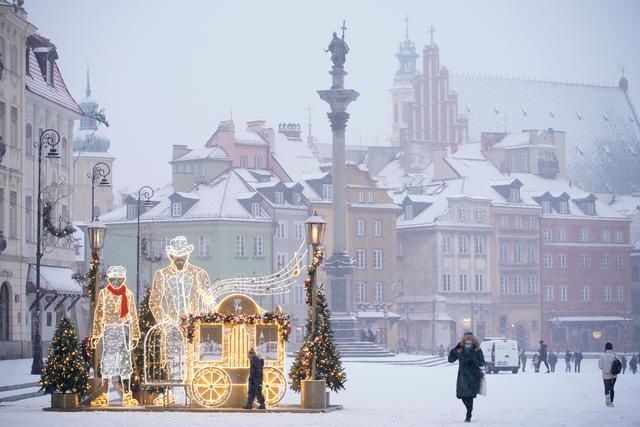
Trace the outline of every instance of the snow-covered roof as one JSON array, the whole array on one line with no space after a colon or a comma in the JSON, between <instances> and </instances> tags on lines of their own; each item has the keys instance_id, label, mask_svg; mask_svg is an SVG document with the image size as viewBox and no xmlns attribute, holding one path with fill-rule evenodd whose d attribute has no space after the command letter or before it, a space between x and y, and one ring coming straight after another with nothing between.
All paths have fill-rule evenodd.
<instances>
[{"instance_id":1,"label":"snow-covered roof","mask_svg":"<svg viewBox=\"0 0 640 427\"><path fill-rule=\"evenodd\" d=\"M458 95L459 111L468 118L470 141L479 142L481 132L518 132L528 129L552 129L566 132L566 153L568 177L580 187L590 192L628 194L640 188L640 135L639 119L626 92L619 87L578 84L471 75L450 74L450 86Z\"/></svg>"},{"instance_id":2,"label":"snow-covered roof","mask_svg":"<svg viewBox=\"0 0 640 427\"><path fill-rule=\"evenodd\" d=\"M530 138L529 134L525 132L518 132L516 133L512 133L508 134L505 138L498 143L493 146L496 148L507 148L525 146L529 145Z\"/></svg>"},{"instance_id":3,"label":"snow-covered roof","mask_svg":"<svg viewBox=\"0 0 640 427\"><path fill-rule=\"evenodd\" d=\"M247 130L235 129L234 131L235 137L235 141L237 144L252 145L268 145L268 142L258 134L256 132L252 132Z\"/></svg>"},{"instance_id":4,"label":"snow-covered roof","mask_svg":"<svg viewBox=\"0 0 640 427\"><path fill-rule=\"evenodd\" d=\"M318 160L307 143L300 140L291 140L281 133L277 133L275 139L275 147L273 155L277 161L282 167L293 181L299 181L303 180L306 174L312 174L321 173Z\"/></svg>"},{"instance_id":5,"label":"snow-covered roof","mask_svg":"<svg viewBox=\"0 0 640 427\"><path fill-rule=\"evenodd\" d=\"M172 161L174 162L189 161L195 160L199 160L212 158L225 159L229 157L225 150L219 146L212 147L203 147L192 150L182 156Z\"/></svg>"},{"instance_id":6,"label":"snow-covered roof","mask_svg":"<svg viewBox=\"0 0 640 427\"><path fill-rule=\"evenodd\" d=\"M72 277L74 273L70 268L63 267L40 265L41 288L45 293L48 292L54 293L65 296L83 296L83 291L81 285ZM35 265L29 264L28 281L35 283L36 279L36 272Z\"/></svg>"}]
</instances>

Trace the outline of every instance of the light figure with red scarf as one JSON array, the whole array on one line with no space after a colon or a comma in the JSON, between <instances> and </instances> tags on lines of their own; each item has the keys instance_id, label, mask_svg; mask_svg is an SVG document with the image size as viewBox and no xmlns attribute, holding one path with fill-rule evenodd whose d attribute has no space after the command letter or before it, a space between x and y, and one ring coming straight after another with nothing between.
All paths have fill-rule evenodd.
<instances>
[{"instance_id":1,"label":"light figure with red scarf","mask_svg":"<svg viewBox=\"0 0 640 427\"><path fill-rule=\"evenodd\" d=\"M123 395L122 400L123 406L137 406L138 402L132 398L130 387L130 378L133 372L132 365L131 351L137 346L141 336L136 308L134 295L126 285L126 269L122 266L110 266L107 272L108 285L99 292L97 297L91 342L95 349L100 339L104 342L100 366L103 392L99 397L92 401L92 406L105 406L109 404L108 393L110 380L114 377L120 377L123 387Z\"/></svg>"}]
</instances>

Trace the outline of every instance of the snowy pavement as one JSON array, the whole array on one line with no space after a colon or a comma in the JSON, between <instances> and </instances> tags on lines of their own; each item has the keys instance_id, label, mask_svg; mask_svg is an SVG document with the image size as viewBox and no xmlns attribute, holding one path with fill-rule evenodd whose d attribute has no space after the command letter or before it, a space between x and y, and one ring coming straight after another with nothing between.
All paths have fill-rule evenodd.
<instances>
[{"instance_id":1,"label":"snowy pavement","mask_svg":"<svg viewBox=\"0 0 640 427\"><path fill-rule=\"evenodd\" d=\"M200 426L223 425L227 427L257 425L261 427L291 426L396 427L464 425L464 407L455 397L456 366L428 367L362 363L347 363L348 382L347 390L332 396L332 404L344 404L344 410L326 414L261 414L256 412L248 414L196 413L85 412L75 413L44 412L40 409L49 405L50 397L46 396L0 405L0 426L41 427L56 427L68 425L90 425L94 427L111 427L118 425L155 426ZM605 408L601 375L596 366L596 360L584 360L581 374L557 372L550 374L528 372L524 374L503 373L488 376L488 396L476 399L472 424L483 426L602 426L606 425L627 426L640 426L640 418L635 407L640 397L640 375L625 374L620 376L616 385L615 408ZM16 372L5 371L5 362L0 362L0 377L20 375ZM289 392L285 398L285 403L299 403L299 395Z\"/></svg>"}]
</instances>

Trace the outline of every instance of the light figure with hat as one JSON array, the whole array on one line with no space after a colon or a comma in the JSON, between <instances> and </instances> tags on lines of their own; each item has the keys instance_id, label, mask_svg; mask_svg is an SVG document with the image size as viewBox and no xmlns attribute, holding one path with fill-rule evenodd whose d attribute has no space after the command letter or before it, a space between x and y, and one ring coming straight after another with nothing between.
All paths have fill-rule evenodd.
<instances>
[{"instance_id":1,"label":"light figure with hat","mask_svg":"<svg viewBox=\"0 0 640 427\"><path fill-rule=\"evenodd\" d=\"M91 402L92 406L108 406L109 402L108 394L110 380L114 377L120 377L123 388L122 402L124 406L137 406L138 402L133 398L130 388L130 378L133 371L132 367L131 352L138 344L141 336L136 308L134 295L126 285L126 269L122 266L110 266L107 272L108 284L98 293L91 342L93 348L97 348L99 340L103 340L103 348L100 365L103 393Z\"/></svg>"}]
</instances>

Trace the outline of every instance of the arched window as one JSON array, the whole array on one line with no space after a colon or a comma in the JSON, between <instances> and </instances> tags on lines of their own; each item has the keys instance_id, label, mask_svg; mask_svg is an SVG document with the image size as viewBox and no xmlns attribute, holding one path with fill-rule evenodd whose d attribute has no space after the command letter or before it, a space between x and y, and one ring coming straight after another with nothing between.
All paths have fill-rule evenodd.
<instances>
[{"instance_id":1,"label":"arched window","mask_svg":"<svg viewBox=\"0 0 640 427\"><path fill-rule=\"evenodd\" d=\"M25 150L27 155L33 155L33 128L31 124L27 122L25 129Z\"/></svg>"},{"instance_id":2,"label":"arched window","mask_svg":"<svg viewBox=\"0 0 640 427\"><path fill-rule=\"evenodd\" d=\"M7 341L10 339L9 334L10 306L10 297L9 284L5 281L0 287L0 341Z\"/></svg>"}]
</instances>

